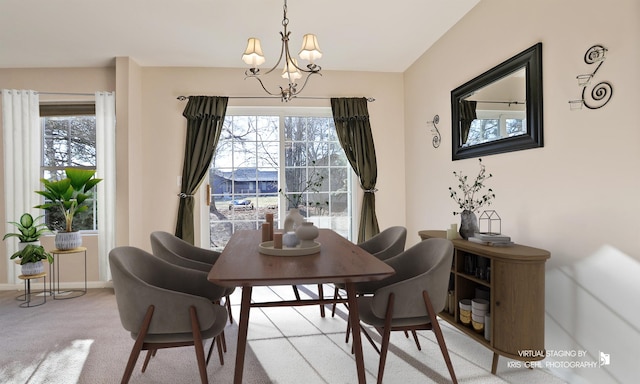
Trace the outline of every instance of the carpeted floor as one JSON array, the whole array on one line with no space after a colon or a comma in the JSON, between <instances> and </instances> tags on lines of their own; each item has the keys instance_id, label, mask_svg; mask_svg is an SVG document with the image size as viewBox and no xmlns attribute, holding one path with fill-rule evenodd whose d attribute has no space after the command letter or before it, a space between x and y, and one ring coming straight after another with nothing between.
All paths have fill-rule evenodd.
<instances>
[{"instance_id":1,"label":"carpeted floor","mask_svg":"<svg viewBox=\"0 0 640 384\"><path fill-rule=\"evenodd\" d=\"M17 292L0 292L0 338L1 342L0 361L0 383L47 383L54 384L77 383L119 383L134 341L121 325L114 295L112 289L90 289L85 296L66 300L48 300L44 305L30 308L18 308ZM130 383L200 383L194 349L189 347L160 350L150 363L145 373L140 372L145 352L141 355ZM211 383L232 383L237 331L234 325L225 329L228 350L224 366L220 366L217 354L213 355L207 369ZM271 382L253 353L248 349L246 356L245 383L267 383Z\"/></svg>"},{"instance_id":2,"label":"carpeted floor","mask_svg":"<svg viewBox=\"0 0 640 384\"><path fill-rule=\"evenodd\" d=\"M133 341L121 325L112 289L90 289L86 296L65 300L50 300L40 307L18 308L17 291L0 291L0 383L59 384L73 383L102 384L120 382ZM355 364L348 345L344 340L346 314L342 307L336 317L320 317L318 306L251 309L248 340L243 383L252 384L349 384L357 382ZM443 331L459 383L563 383L544 369L507 368L508 359L500 358L497 375L490 374L492 353L458 331L443 323ZM419 332L423 351L418 351L412 340L397 332L393 333L384 378L384 383L448 383L450 378L432 332ZM200 383L193 347L185 347L158 351L144 374L140 370L144 359L141 354L130 383ZM237 289L232 297L233 311L236 323L227 325L225 331L228 349L223 367L214 354L207 370L210 383L232 383L239 308L241 290ZM292 298L293 292L290 286L254 288L253 300L267 301ZM364 338L363 347L368 382L375 382L378 356ZM314 287L300 287L300 294L313 297L316 293ZM326 285L325 292L332 292L332 287Z\"/></svg>"}]
</instances>

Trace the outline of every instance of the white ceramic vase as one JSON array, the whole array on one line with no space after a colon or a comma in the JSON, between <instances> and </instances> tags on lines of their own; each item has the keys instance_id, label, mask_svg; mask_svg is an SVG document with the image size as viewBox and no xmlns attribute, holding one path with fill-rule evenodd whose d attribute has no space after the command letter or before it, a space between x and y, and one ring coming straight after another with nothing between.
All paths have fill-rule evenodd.
<instances>
[{"instance_id":1,"label":"white ceramic vase","mask_svg":"<svg viewBox=\"0 0 640 384\"><path fill-rule=\"evenodd\" d=\"M300 248L308 248L313 246L315 242L313 241L318 237L319 229L311 222L304 221L296 228L295 233L297 237L300 241Z\"/></svg>"},{"instance_id":2,"label":"white ceramic vase","mask_svg":"<svg viewBox=\"0 0 640 384\"><path fill-rule=\"evenodd\" d=\"M28 245L32 245L37 246L41 245L41 242L38 240L31 242L19 242L18 245L18 250L21 251Z\"/></svg>"},{"instance_id":3,"label":"white ceramic vase","mask_svg":"<svg viewBox=\"0 0 640 384\"><path fill-rule=\"evenodd\" d=\"M298 208L291 208L285 218L284 225L284 233L295 231L300 224L304 221L304 217L300 213Z\"/></svg>"}]
</instances>

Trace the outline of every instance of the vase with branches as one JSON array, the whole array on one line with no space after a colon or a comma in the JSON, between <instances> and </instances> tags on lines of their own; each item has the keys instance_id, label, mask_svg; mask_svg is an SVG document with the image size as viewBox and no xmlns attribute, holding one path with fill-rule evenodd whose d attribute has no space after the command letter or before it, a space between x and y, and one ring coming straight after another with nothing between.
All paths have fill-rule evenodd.
<instances>
[{"instance_id":1,"label":"vase with branches","mask_svg":"<svg viewBox=\"0 0 640 384\"><path fill-rule=\"evenodd\" d=\"M461 193L459 195L457 190L449 186L450 197L458 204L461 211L454 211L453 215L461 215L460 235L465 239L473 235L474 233L479 231L477 220L475 213L479 211L481 207L491 205L492 201L496 196L492 189L485 186L485 181L494 176L490 173L487 174L485 166L480 157L479 162L480 169L478 174L472 182L469 178L460 171L452 172L458 181L458 188Z\"/></svg>"},{"instance_id":2,"label":"vase with branches","mask_svg":"<svg viewBox=\"0 0 640 384\"><path fill-rule=\"evenodd\" d=\"M299 207L303 204L305 196L307 196L311 193L318 193L324 182L324 176L315 169L316 162L312 160L311 165L313 169L309 170L310 175L304 182L296 193L287 193L281 188L277 191L286 199L289 212L285 219L284 226L285 232L294 231L299 224L305 219L299 212ZM314 206L318 207L323 205L320 201L315 201Z\"/></svg>"}]
</instances>

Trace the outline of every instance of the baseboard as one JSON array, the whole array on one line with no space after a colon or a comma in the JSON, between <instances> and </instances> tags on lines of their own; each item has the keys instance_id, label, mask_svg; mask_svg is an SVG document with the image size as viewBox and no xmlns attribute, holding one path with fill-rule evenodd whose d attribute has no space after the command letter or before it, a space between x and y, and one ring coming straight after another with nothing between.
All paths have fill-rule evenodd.
<instances>
[{"instance_id":1,"label":"baseboard","mask_svg":"<svg viewBox=\"0 0 640 384\"><path fill-rule=\"evenodd\" d=\"M87 288L91 289L94 288L113 288L113 284L112 281L97 281L93 282L87 282ZM0 284L0 291L20 291L24 290L24 283L21 282L17 284ZM59 286L61 290L66 289L84 289L84 282L61 282ZM40 282L39 286L41 289L42 282ZM50 284L47 280L47 286Z\"/></svg>"}]
</instances>

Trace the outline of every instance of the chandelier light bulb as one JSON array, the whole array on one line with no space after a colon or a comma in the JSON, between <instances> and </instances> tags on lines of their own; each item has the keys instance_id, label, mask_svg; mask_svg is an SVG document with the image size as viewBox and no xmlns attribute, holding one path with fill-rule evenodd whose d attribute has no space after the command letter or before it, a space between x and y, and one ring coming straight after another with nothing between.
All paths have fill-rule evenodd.
<instances>
[{"instance_id":1,"label":"chandelier light bulb","mask_svg":"<svg viewBox=\"0 0 640 384\"><path fill-rule=\"evenodd\" d=\"M253 67L257 67L265 62L265 58L262 51L260 39L252 37L248 39L247 47L241 59L247 64Z\"/></svg>"},{"instance_id":2,"label":"chandelier light bulb","mask_svg":"<svg viewBox=\"0 0 640 384\"><path fill-rule=\"evenodd\" d=\"M297 64L297 60L295 58L291 59L294 62L292 63L288 58L286 64L283 69L282 75L282 78L286 79L290 79L290 81L294 81L301 78L302 76L298 69L296 68Z\"/></svg>"},{"instance_id":3,"label":"chandelier light bulb","mask_svg":"<svg viewBox=\"0 0 640 384\"><path fill-rule=\"evenodd\" d=\"M322 58L322 53L320 50L316 34L305 34L303 37L303 41L301 50L299 53L300 58L308 61L312 63L316 60Z\"/></svg>"}]
</instances>

